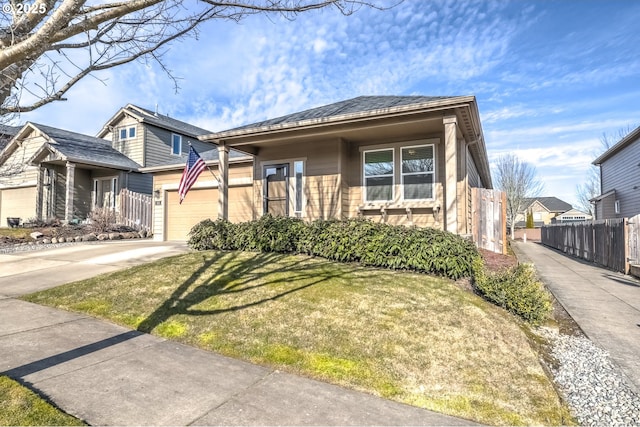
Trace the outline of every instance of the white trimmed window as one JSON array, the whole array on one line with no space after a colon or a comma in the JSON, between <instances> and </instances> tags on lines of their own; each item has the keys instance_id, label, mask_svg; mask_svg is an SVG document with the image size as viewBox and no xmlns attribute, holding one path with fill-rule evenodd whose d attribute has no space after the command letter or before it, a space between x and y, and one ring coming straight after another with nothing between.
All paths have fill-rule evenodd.
<instances>
[{"instance_id":1,"label":"white trimmed window","mask_svg":"<svg viewBox=\"0 0 640 427\"><path fill-rule=\"evenodd\" d=\"M124 140L131 139L136 137L136 127L134 126L130 126L126 127L123 127L119 129L119 140L123 141Z\"/></svg>"},{"instance_id":2,"label":"white trimmed window","mask_svg":"<svg viewBox=\"0 0 640 427\"><path fill-rule=\"evenodd\" d=\"M294 161L294 210L296 217L303 217L303 185L304 163L303 161Z\"/></svg>"},{"instance_id":3,"label":"white trimmed window","mask_svg":"<svg viewBox=\"0 0 640 427\"><path fill-rule=\"evenodd\" d=\"M614 210L616 214L620 214L621 212L620 206L620 202L619 200L615 200L614 205Z\"/></svg>"},{"instance_id":4,"label":"white trimmed window","mask_svg":"<svg viewBox=\"0 0 640 427\"><path fill-rule=\"evenodd\" d=\"M175 155L181 155L182 149L182 135L172 134L172 154Z\"/></svg>"},{"instance_id":5,"label":"white trimmed window","mask_svg":"<svg viewBox=\"0 0 640 427\"><path fill-rule=\"evenodd\" d=\"M364 174L365 200L369 202L390 201L394 199L394 149L383 149L379 150L364 151L364 165L363 170Z\"/></svg>"},{"instance_id":6,"label":"white trimmed window","mask_svg":"<svg viewBox=\"0 0 640 427\"><path fill-rule=\"evenodd\" d=\"M417 146L401 147L401 171L403 190L403 196L404 200L429 200L434 198L434 177L435 173L434 162L434 145L423 145Z\"/></svg>"}]
</instances>

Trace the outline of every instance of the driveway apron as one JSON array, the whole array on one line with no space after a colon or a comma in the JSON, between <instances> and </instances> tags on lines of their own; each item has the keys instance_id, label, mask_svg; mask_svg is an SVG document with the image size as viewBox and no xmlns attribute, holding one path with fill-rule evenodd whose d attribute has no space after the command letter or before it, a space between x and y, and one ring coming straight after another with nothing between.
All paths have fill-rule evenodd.
<instances>
[{"instance_id":1,"label":"driveway apron","mask_svg":"<svg viewBox=\"0 0 640 427\"><path fill-rule=\"evenodd\" d=\"M537 243L512 242L512 247L519 261L533 263L541 279L583 331L596 345L608 351L611 357L620 368L629 381L629 385L638 393L640 389L640 282L632 277L611 271L566 255Z\"/></svg>"},{"instance_id":2,"label":"driveway apron","mask_svg":"<svg viewBox=\"0 0 640 427\"><path fill-rule=\"evenodd\" d=\"M137 244L85 245L50 250L0 256L0 375L9 376L45 395L61 409L93 425L476 425L469 421L455 418L237 360L142 333L83 315L67 312L14 299L16 296L187 251L183 245L138 242Z\"/></svg>"}]
</instances>

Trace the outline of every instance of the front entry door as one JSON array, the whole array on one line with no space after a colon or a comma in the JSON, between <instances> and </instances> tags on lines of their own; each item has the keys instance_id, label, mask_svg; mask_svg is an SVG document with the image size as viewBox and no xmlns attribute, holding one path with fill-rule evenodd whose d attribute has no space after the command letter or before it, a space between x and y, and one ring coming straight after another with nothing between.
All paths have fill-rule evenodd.
<instances>
[{"instance_id":1,"label":"front entry door","mask_svg":"<svg viewBox=\"0 0 640 427\"><path fill-rule=\"evenodd\" d=\"M268 213L275 216L289 216L289 193L288 176L289 164L281 164L279 165L270 165L264 167L264 184L263 188L264 206L264 214Z\"/></svg>"}]
</instances>

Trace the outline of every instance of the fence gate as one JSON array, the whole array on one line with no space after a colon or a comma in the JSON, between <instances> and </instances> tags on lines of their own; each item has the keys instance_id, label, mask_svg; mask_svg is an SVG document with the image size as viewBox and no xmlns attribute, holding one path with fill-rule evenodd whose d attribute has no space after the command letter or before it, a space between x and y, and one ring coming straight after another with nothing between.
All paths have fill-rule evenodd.
<instances>
[{"instance_id":1,"label":"fence gate","mask_svg":"<svg viewBox=\"0 0 640 427\"><path fill-rule=\"evenodd\" d=\"M506 194L502 191L477 188L472 188L471 191L471 231L473 239L479 248L487 249L493 252L507 254L506 223Z\"/></svg>"},{"instance_id":2,"label":"fence gate","mask_svg":"<svg viewBox=\"0 0 640 427\"><path fill-rule=\"evenodd\" d=\"M151 195L133 192L127 189L122 189L120 193L120 200L118 218L119 223L132 227L138 230L151 230L152 222L152 199Z\"/></svg>"}]
</instances>

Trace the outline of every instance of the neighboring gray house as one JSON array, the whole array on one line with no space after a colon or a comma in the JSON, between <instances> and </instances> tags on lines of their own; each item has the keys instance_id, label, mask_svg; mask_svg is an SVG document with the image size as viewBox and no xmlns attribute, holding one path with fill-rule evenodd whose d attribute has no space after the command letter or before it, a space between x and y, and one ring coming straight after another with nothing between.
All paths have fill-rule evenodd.
<instances>
[{"instance_id":1,"label":"neighboring gray house","mask_svg":"<svg viewBox=\"0 0 640 427\"><path fill-rule=\"evenodd\" d=\"M0 125L0 152L7 144L18 132L22 128L19 126Z\"/></svg>"},{"instance_id":2,"label":"neighboring gray house","mask_svg":"<svg viewBox=\"0 0 640 427\"><path fill-rule=\"evenodd\" d=\"M640 214L640 127L638 127L596 159L592 164L599 166L601 187L599 196L591 199L595 206L595 220L630 217Z\"/></svg>"},{"instance_id":3,"label":"neighboring gray house","mask_svg":"<svg viewBox=\"0 0 640 427\"><path fill-rule=\"evenodd\" d=\"M134 105L128 104L117 112L103 127L97 135L98 138L103 138L111 141L113 148L123 153L143 167L149 167L166 164L171 161L180 159L183 154L188 153L190 143L200 153L216 147L198 140L198 136L209 134L209 131L167 116ZM149 193L151 186L151 179L149 175Z\"/></svg>"},{"instance_id":4,"label":"neighboring gray house","mask_svg":"<svg viewBox=\"0 0 640 427\"><path fill-rule=\"evenodd\" d=\"M101 130L97 137L90 136L38 124L28 123L19 129L0 152L0 220L10 217L21 218L22 223L32 219L44 220L54 218L70 221L74 218L85 219L94 208L107 208L119 211L119 195L122 188L138 193L152 195L153 175L141 173L140 168L181 161L191 143L201 151L210 150L216 146L197 140L196 136L210 133L205 130L166 116L129 104L117 112ZM15 130L7 127L7 132Z\"/></svg>"}]
</instances>

